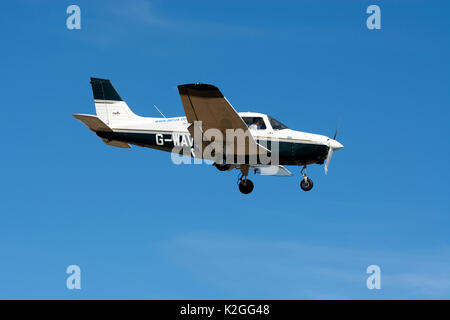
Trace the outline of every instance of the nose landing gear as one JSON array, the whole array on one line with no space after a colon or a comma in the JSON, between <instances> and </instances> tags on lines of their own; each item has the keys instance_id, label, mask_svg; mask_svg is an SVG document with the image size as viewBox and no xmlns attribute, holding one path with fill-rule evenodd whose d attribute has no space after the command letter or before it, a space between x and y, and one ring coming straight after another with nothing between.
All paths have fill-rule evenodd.
<instances>
[{"instance_id":1,"label":"nose landing gear","mask_svg":"<svg viewBox=\"0 0 450 320\"><path fill-rule=\"evenodd\" d=\"M301 181L300 186L302 190L306 191L310 191L313 187L313 181L307 176L306 171L306 165L302 168L301 173L303 177L303 178Z\"/></svg>"}]
</instances>

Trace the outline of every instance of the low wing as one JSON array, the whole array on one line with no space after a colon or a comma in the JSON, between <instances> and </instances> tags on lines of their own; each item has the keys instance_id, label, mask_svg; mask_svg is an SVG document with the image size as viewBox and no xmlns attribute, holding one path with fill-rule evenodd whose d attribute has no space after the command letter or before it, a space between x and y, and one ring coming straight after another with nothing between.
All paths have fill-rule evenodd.
<instances>
[{"instance_id":1,"label":"low wing","mask_svg":"<svg viewBox=\"0 0 450 320\"><path fill-rule=\"evenodd\" d=\"M202 121L202 127L204 131L211 128L222 129L243 129L244 131L248 129L246 124L222 94L218 88L212 85L204 84L187 84L178 86L179 91L187 119L189 123L194 123L194 121Z\"/></svg>"},{"instance_id":2,"label":"low wing","mask_svg":"<svg viewBox=\"0 0 450 320\"><path fill-rule=\"evenodd\" d=\"M222 133L223 137L226 137L226 130L231 129L235 130L240 129L245 132L249 129L243 120L224 96L217 87L207 84L186 84L178 86L182 103L188 122L192 124L188 129L192 136L194 136L193 132L194 128L193 123L196 121L202 121L202 131L204 132L209 129L219 129ZM249 141L249 145L246 149L246 154L250 154L248 150L254 150L267 152L268 150L257 143L250 134Z\"/></svg>"},{"instance_id":3,"label":"low wing","mask_svg":"<svg viewBox=\"0 0 450 320\"><path fill-rule=\"evenodd\" d=\"M255 166L252 166L249 168L255 172L255 173L263 175L284 176L292 176L293 174L283 166L279 165L278 166L274 165L265 165L267 166L262 165L258 166L259 165Z\"/></svg>"}]
</instances>

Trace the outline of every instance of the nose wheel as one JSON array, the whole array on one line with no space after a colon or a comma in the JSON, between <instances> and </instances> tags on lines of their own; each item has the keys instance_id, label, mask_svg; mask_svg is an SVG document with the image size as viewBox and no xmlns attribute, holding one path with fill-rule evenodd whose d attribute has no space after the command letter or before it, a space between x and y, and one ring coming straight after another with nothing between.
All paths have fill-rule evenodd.
<instances>
[{"instance_id":1,"label":"nose wheel","mask_svg":"<svg viewBox=\"0 0 450 320\"><path fill-rule=\"evenodd\" d=\"M300 183L300 186L302 190L306 191L310 191L313 187L313 181L307 176L306 171L306 167L305 165L301 171L301 175L302 173L303 178Z\"/></svg>"}]
</instances>

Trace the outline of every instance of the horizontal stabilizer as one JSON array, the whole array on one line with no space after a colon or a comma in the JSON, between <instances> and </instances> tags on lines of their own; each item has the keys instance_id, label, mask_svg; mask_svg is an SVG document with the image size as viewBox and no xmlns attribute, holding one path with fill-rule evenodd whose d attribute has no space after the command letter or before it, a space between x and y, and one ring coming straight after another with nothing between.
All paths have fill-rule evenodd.
<instances>
[{"instance_id":1,"label":"horizontal stabilizer","mask_svg":"<svg viewBox=\"0 0 450 320\"><path fill-rule=\"evenodd\" d=\"M112 132L114 131L101 120L96 116L92 115L77 114L73 114L74 117L79 120L85 125L92 131L97 134L97 132ZM110 140L103 138L101 138L102 140L105 144L117 147L124 148L130 148L130 145L125 142L114 140Z\"/></svg>"},{"instance_id":2,"label":"horizontal stabilizer","mask_svg":"<svg viewBox=\"0 0 450 320\"><path fill-rule=\"evenodd\" d=\"M96 116L92 115L78 114L73 114L74 117L79 120L84 124L91 130L95 132L112 132L111 128L108 126L101 120Z\"/></svg>"},{"instance_id":3,"label":"horizontal stabilizer","mask_svg":"<svg viewBox=\"0 0 450 320\"><path fill-rule=\"evenodd\" d=\"M113 140L102 139L105 144L116 147L123 148L131 148L131 146L130 145L126 143L121 141Z\"/></svg>"}]
</instances>

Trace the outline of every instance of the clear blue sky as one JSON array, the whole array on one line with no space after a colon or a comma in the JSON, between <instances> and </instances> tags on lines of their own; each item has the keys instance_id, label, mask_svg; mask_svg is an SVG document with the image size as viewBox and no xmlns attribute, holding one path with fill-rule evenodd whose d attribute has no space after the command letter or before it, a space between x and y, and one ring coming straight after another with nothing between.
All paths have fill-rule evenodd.
<instances>
[{"instance_id":1,"label":"clear blue sky","mask_svg":"<svg viewBox=\"0 0 450 320\"><path fill-rule=\"evenodd\" d=\"M344 298L450 298L450 223L449 184L450 26L448 1L149 1L18 1L4 1L0 12L2 125L0 228L0 298L61 298L238 299L243 298L286 299ZM252 176L256 188L249 197L238 193L236 171L223 173L208 165L176 166L170 160L170 154L137 147L127 150L106 146L70 114L95 112L89 76L109 78L133 110L143 116L159 116L151 105L155 104L168 116L184 115L176 86L183 83L202 82L217 84L237 110L268 113L294 129L332 136L339 118L342 122L339 139L346 147L335 153L327 177L319 165L308 169L316 187L308 194L299 189L299 169L292 167L294 178ZM82 291L66 290L66 267L74 263L82 267ZM371 31L366 28L366 7L372 3L381 6L382 30ZM66 30L66 7L72 3L81 6L82 30ZM382 267L382 290L366 289L366 268L373 263Z\"/></svg>"}]
</instances>

